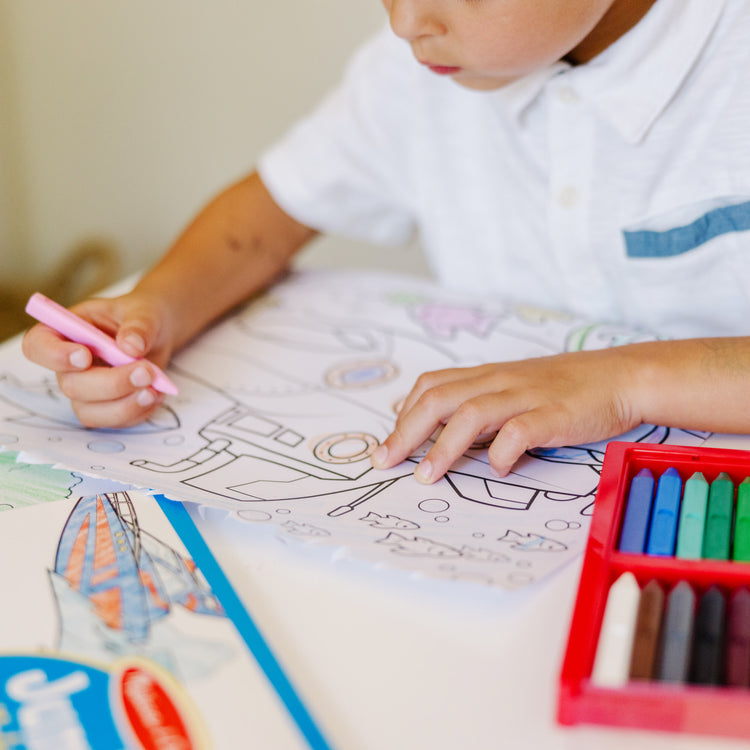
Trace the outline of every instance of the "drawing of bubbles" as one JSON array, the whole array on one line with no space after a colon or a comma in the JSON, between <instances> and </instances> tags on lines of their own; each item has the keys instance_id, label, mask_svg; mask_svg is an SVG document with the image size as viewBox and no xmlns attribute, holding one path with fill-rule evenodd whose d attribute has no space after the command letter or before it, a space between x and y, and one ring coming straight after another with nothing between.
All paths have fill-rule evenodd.
<instances>
[{"instance_id":1,"label":"drawing of bubbles","mask_svg":"<svg viewBox=\"0 0 750 750\"><path fill-rule=\"evenodd\" d=\"M472 537L479 539L484 538L485 536L484 532L473 532L472 535Z\"/></svg>"},{"instance_id":2,"label":"drawing of bubbles","mask_svg":"<svg viewBox=\"0 0 750 750\"><path fill-rule=\"evenodd\" d=\"M241 520L251 522L263 522L271 520L272 515L264 511L247 509L238 510L236 514Z\"/></svg>"},{"instance_id":3,"label":"drawing of bubbles","mask_svg":"<svg viewBox=\"0 0 750 750\"><path fill-rule=\"evenodd\" d=\"M109 439L97 439L88 443L87 447L93 452L103 454L111 454L118 453L125 450L125 445L120 441Z\"/></svg>"},{"instance_id":4,"label":"drawing of bubbles","mask_svg":"<svg viewBox=\"0 0 750 750\"><path fill-rule=\"evenodd\" d=\"M432 498L420 501L418 504L419 509L424 512L433 514L442 513L446 511L450 508L450 504L445 500L438 498Z\"/></svg>"},{"instance_id":5,"label":"drawing of bubbles","mask_svg":"<svg viewBox=\"0 0 750 750\"><path fill-rule=\"evenodd\" d=\"M292 511L288 508L279 508L275 510L277 514L290 514L291 512Z\"/></svg>"},{"instance_id":6,"label":"drawing of bubbles","mask_svg":"<svg viewBox=\"0 0 750 750\"><path fill-rule=\"evenodd\" d=\"M440 515L434 517L434 521L440 523L444 523L449 521L450 519L448 516Z\"/></svg>"},{"instance_id":7,"label":"drawing of bubbles","mask_svg":"<svg viewBox=\"0 0 750 750\"><path fill-rule=\"evenodd\" d=\"M580 529L581 525L578 521L567 521L563 519L553 519L546 522L545 527L549 530L559 532L559 531L574 530Z\"/></svg>"}]
</instances>

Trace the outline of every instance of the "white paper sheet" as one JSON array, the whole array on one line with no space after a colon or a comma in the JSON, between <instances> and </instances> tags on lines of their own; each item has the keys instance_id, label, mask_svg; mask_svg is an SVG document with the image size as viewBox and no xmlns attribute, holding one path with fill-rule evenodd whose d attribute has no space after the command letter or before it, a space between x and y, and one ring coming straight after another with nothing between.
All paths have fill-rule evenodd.
<instances>
[{"instance_id":1,"label":"white paper sheet","mask_svg":"<svg viewBox=\"0 0 750 750\"><path fill-rule=\"evenodd\" d=\"M215 326L177 356L168 372L180 389L147 424L125 431L82 430L50 374L24 361L16 344L6 345L0 353L0 443L16 450L28 450L76 469L164 492L173 498L220 507L251 526L272 527L279 537L327 545L341 554L427 576L479 582L515 589L541 579L582 551L606 443L530 451L503 480L491 473L485 447L475 446L435 486L420 485L411 474L426 446L401 465L385 472L372 469L367 456L391 431L398 406L422 371L605 347L655 337L616 326L446 291L430 283L408 277L362 272L297 272L263 296ZM643 425L623 439L700 445L709 435Z\"/></svg>"}]
</instances>

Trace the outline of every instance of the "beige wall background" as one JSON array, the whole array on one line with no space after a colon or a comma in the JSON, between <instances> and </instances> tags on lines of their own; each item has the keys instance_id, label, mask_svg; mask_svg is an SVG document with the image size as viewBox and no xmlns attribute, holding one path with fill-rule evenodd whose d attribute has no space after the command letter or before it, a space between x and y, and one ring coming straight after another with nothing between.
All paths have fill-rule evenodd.
<instances>
[{"instance_id":1,"label":"beige wall background","mask_svg":"<svg viewBox=\"0 0 750 750\"><path fill-rule=\"evenodd\" d=\"M4 282L36 279L51 272L72 249L94 237L114 245L121 255L121 274L143 269L159 256L211 194L251 169L259 153L337 82L346 59L357 44L387 21L379 0L288 0L281 2L247 0L0 0L0 273ZM346 240L326 238L305 254L305 264L373 266L422 273L425 269L420 251L373 248Z\"/></svg>"}]
</instances>

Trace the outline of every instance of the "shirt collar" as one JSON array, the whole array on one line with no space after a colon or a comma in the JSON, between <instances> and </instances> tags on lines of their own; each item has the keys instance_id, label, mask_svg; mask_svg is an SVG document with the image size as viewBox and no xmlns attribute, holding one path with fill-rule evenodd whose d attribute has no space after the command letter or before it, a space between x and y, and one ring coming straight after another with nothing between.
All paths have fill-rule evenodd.
<instances>
[{"instance_id":1,"label":"shirt collar","mask_svg":"<svg viewBox=\"0 0 750 750\"><path fill-rule=\"evenodd\" d=\"M517 81L499 90L504 110L519 119L550 81L559 76L598 111L627 142L636 143L642 140L674 96L701 55L725 8L728 0L712 0L708 2L687 2L683 0L658 0L638 24L590 62L576 67L560 62Z\"/></svg>"}]
</instances>

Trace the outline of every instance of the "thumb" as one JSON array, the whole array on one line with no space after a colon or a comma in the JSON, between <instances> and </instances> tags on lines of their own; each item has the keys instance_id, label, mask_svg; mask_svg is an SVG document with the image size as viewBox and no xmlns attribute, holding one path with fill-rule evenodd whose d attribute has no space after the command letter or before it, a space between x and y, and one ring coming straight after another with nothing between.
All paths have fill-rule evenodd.
<instances>
[{"instance_id":1,"label":"thumb","mask_svg":"<svg viewBox=\"0 0 750 750\"><path fill-rule=\"evenodd\" d=\"M118 345L121 350L132 357L139 358L145 357L150 348L147 342L149 337L138 324L134 324L128 323L118 331L116 339Z\"/></svg>"},{"instance_id":2,"label":"thumb","mask_svg":"<svg viewBox=\"0 0 750 750\"><path fill-rule=\"evenodd\" d=\"M131 297L121 298L118 312L119 324L116 334L116 342L122 351L135 358L152 357L157 351L163 348L160 343L161 324L156 310L150 305L141 303Z\"/></svg>"}]
</instances>

